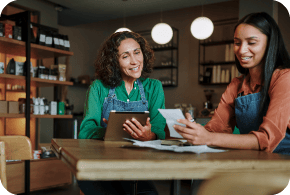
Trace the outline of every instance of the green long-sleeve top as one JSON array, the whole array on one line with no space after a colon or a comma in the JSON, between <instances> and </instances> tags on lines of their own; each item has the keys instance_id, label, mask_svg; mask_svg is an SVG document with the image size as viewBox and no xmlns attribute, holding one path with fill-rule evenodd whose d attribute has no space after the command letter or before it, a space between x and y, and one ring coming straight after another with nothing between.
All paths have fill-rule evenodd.
<instances>
[{"instance_id":1,"label":"green long-sleeve top","mask_svg":"<svg viewBox=\"0 0 290 195\"><path fill-rule=\"evenodd\" d=\"M86 139L103 138L105 133L105 129L101 125L101 116L103 108L104 99L108 96L110 87L104 85L100 80L97 80L92 83L87 92L85 105L84 112L84 118L81 124L80 128L79 139ZM148 102L148 107L150 119L151 127L151 131L157 135L157 139L165 139L165 134L164 129L166 124L166 120L164 118L158 111L159 108L164 109L165 107L165 100L164 93L161 82L157 80L148 78L139 78L139 79L143 85L145 96ZM141 97L138 84L134 81L134 86L132 90L129 95L126 90L124 81L122 81L120 85L115 88L115 92L117 99L123 101L127 102L127 100L132 101L140 101Z\"/></svg>"}]
</instances>

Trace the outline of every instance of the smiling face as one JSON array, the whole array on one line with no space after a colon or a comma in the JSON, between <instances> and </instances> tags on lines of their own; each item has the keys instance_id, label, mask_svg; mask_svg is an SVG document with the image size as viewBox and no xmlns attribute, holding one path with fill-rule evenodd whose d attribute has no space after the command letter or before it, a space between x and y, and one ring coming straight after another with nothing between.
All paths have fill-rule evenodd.
<instances>
[{"instance_id":1,"label":"smiling face","mask_svg":"<svg viewBox=\"0 0 290 195\"><path fill-rule=\"evenodd\" d=\"M118 48L119 60L120 67L123 80L126 82L127 81L134 81L140 77L143 69L143 54L140 46L134 39L130 38L123 40Z\"/></svg>"},{"instance_id":2,"label":"smiling face","mask_svg":"<svg viewBox=\"0 0 290 195\"><path fill-rule=\"evenodd\" d=\"M267 36L260 31L260 30L253 26L246 24L240 24L236 29L234 35L234 52L241 65L243 68L254 69L262 69L264 62L264 56L266 51L267 45Z\"/></svg>"}]
</instances>

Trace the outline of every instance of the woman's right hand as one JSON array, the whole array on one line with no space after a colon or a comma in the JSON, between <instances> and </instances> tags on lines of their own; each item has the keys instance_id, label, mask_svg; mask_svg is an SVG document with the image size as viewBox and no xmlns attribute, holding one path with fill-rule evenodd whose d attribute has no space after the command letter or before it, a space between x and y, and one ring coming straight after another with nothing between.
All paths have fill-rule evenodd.
<instances>
[{"instance_id":1,"label":"woman's right hand","mask_svg":"<svg viewBox=\"0 0 290 195\"><path fill-rule=\"evenodd\" d=\"M211 143L212 133L206 130L202 125L198 124L195 122L190 122L190 121L192 118L190 114L188 113L186 113L186 119L179 119L177 120L178 122L186 125L184 128L184 126L176 125L173 126L176 131L184 138L190 143L194 145L210 145Z\"/></svg>"}]
</instances>

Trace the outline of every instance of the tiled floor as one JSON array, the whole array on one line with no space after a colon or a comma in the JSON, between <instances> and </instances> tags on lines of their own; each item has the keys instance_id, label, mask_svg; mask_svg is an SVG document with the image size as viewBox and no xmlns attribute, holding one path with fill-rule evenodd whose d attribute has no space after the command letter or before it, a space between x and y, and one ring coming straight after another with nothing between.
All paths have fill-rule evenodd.
<instances>
[{"instance_id":1,"label":"tiled floor","mask_svg":"<svg viewBox=\"0 0 290 195\"><path fill-rule=\"evenodd\" d=\"M79 195L80 191L80 190L74 178L73 179L72 184L67 186L60 187L43 190L32 192L29 194L34 195ZM167 181L163 180L161 181L154 181L156 187L158 191L159 195L170 195L170 189L171 181ZM180 195L190 195L190 181L181 181L181 184Z\"/></svg>"}]
</instances>

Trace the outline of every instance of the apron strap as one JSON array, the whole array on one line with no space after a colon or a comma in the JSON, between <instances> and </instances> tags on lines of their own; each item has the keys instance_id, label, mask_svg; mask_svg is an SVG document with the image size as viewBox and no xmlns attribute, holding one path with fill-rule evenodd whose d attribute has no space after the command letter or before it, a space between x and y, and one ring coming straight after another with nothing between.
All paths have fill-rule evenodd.
<instances>
[{"instance_id":1,"label":"apron strap","mask_svg":"<svg viewBox=\"0 0 290 195\"><path fill-rule=\"evenodd\" d=\"M115 87L113 88L111 87L109 91L108 98L116 98L115 91Z\"/></svg>"},{"instance_id":2,"label":"apron strap","mask_svg":"<svg viewBox=\"0 0 290 195\"><path fill-rule=\"evenodd\" d=\"M137 79L137 84L138 84L141 97L142 102L144 105L147 100L146 99L144 90L143 85L139 79Z\"/></svg>"}]
</instances>

